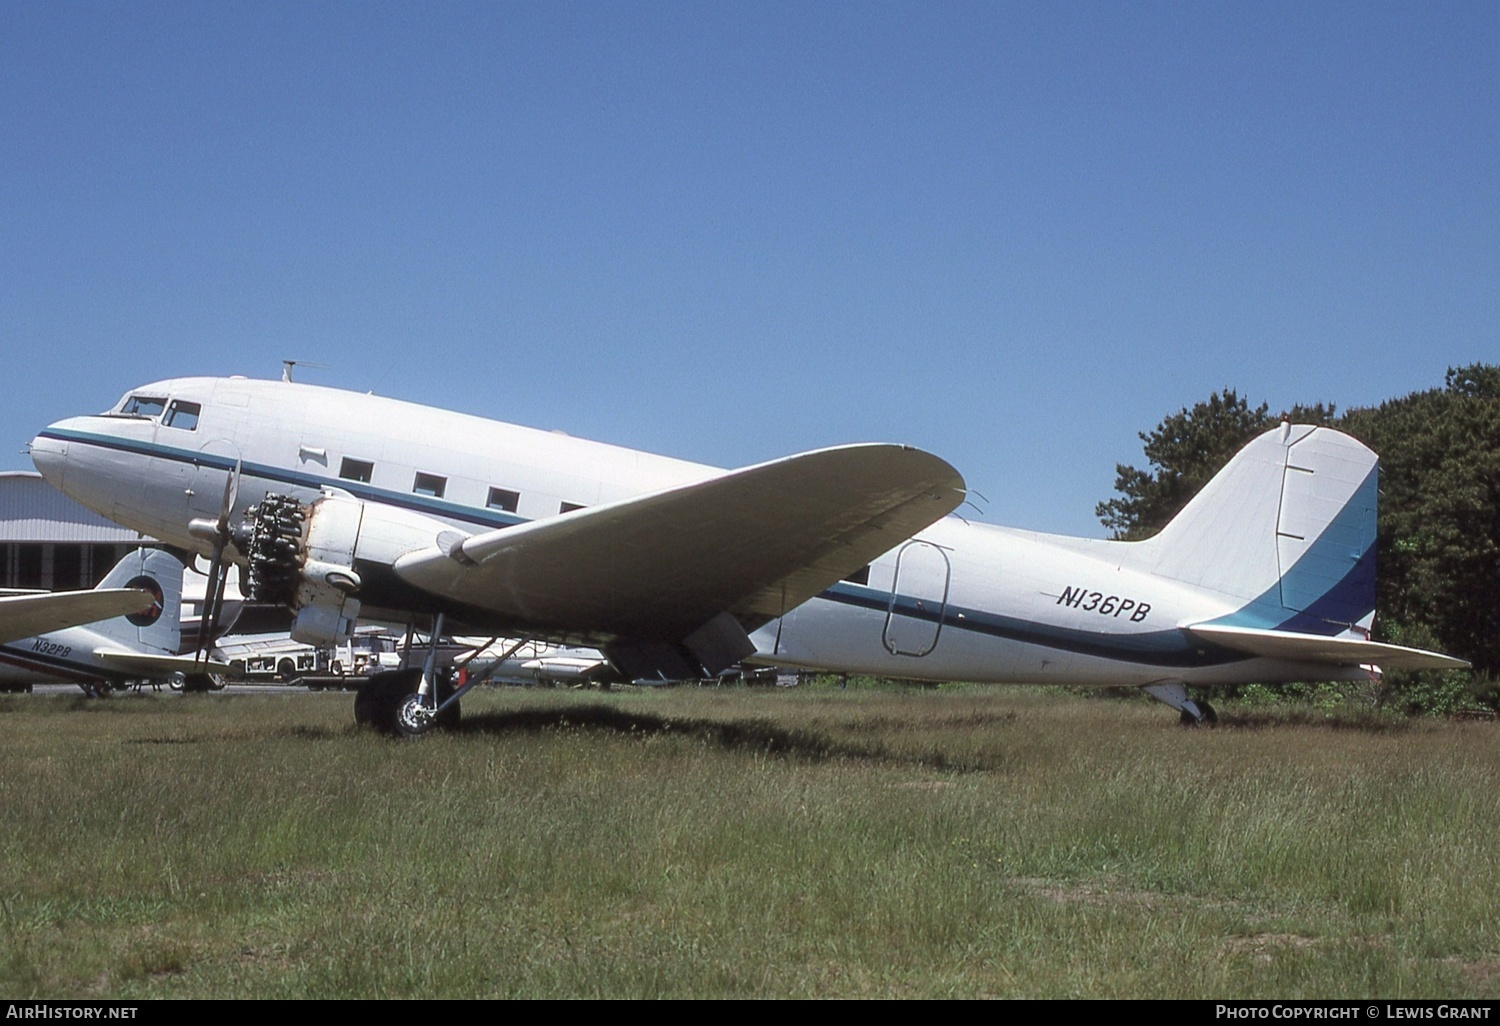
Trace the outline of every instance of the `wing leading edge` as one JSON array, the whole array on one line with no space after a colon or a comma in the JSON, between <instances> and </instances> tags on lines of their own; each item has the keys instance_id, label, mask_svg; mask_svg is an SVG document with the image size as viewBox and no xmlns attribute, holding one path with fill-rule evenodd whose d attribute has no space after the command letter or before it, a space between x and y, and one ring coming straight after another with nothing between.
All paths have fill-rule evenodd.
<instances>
[{"instance_id":1,"label":"wing leading edge","mask_svg":"<svg viewBox=\"0 0 1500 1026\"><path fill-rule=\"evenodd\" d=\"M744 631L779 616L852 573L957 507L965 486L960 473L936 456L903 445L867 444L816 450L634 498L472 536L446 535L434 546L398 558L395 573L419 588L541 630L611 639L687 645L704 666L746 656Z\"/></svg>"}]
</instances>

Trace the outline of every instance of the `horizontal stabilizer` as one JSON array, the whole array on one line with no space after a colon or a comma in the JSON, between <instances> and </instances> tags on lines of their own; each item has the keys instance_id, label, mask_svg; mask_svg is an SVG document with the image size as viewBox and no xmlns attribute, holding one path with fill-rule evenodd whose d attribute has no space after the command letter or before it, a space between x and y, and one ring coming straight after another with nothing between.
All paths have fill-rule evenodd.
<instances>
[{"instance_id":1,"label":"horizontal stabilizer","mask_svg":"<svg viewBox=\"0 0 1500 1026\"><path fill-rule=\"evenodd\" d=\"M86 591L0 597L0 642L9 642L75 626L143 612L153 606L156 598L147 592L131 588L112 588Z\"/></svg>"},{"instance_id":2,"label":"horizontal stabilizer","mask_svg":"<svg viewBox=\"0 0 1500 1026\"><path fill-rule=\"evenodd\" d=\"M216 674L227 674L231 672L230 665L222 662L201 660L192 655L173 655L153 653L139 653L105 649L99 649L93 652L107 670L119 673L147 677L166 676L176 673L188 675L205 673Z\"/></svg>"},{"instance_id":3,"label":"horizontal stabilizer","mask_svg":"<svg viewBox=\"0 0 1500 1026\"><path fill-rule=\"evenodd\" d=\"M1385 669L1466 669L1471 665L1463 660L1434 652L1349 637L1332 637L1267 629L1201 624L1184 628L1196 636L1224 647L1258 656L1294 661L1346 665L1376 664Z\"/></svg>"},{"instance_id":4,"label":"horizontal stabilizer","mask_svg":"<svg viewBox=\"0 0 1500 1026\"><path fill-rule=\"evenodd\" d=\"M702 481L461 539L440 539L438 547L401 556L394 566L399 577L425 590L512 618L517 625L603 637L683 642L715 620L723 637L706 639L722 648L731 633L717 617L727 612L741 623L758 625L807 600L953 510L963 499L964 480L948 463L925 452L900 445L870 444L819 450L717 475Z\"/></svg>"}]
</instances>

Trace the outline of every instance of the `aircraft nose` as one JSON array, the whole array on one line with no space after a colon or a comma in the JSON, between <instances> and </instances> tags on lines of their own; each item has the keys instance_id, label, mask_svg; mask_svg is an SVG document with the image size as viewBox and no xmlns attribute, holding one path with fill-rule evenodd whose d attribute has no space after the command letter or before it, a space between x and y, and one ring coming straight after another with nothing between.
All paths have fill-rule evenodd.
<instances>
[{"instance_id":1,"label":"aircraft nose","mask_svg":"<svg viewBox=\"0 0 1500 1026\"><path fill-rule=\"evenodd\" d=\"M62 489L67 465L68 441L51 434L48 428L30 442L30 453L33 463L45 480L55 488Z\"/></svg>"}]
</instances>

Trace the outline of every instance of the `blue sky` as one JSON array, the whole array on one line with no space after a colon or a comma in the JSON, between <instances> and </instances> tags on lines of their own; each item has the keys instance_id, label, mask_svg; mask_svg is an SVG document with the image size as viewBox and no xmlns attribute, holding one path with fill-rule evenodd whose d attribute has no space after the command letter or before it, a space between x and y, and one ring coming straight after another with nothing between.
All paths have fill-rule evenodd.
<instances>
[{"instance_id":1,"label":"blue sky","mask_svg":"<svg viewBox=\"0 0 1500 1026\"><path fill-rule=\"evenodd\" d=\"M1142 463L1138 431L1226 386L1278 408L1300 401L1360 406L1441 384L1446 367L1500 358L1500 4L1490 3L212 3L10 3L0 4L0 329L9 399L0 413L1 469L29 468L23 443L48 421L105 408L133 383L182 374L278 375L283 358L306 361L300 380L386 394L730 467L852 440L906 441L945 456L984 497L984 520L1102 537L1093 505L1111 496L1116 462Z\"/></svg>"}]
</instances>

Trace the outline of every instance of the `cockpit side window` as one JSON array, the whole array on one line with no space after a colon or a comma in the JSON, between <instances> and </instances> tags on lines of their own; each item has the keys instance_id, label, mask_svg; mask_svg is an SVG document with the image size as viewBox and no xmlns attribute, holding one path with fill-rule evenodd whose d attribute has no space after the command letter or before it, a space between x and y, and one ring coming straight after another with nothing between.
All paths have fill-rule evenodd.
<instances>
[{"instance_id":1,"label":"cockpit side window","mask_svg":"<svg viewBox=\"0 0 1500 1026\"><path fill-rule=\"evenodd\" d=\"M132 395L125 402L119 412L123 415L154 419L161 415L167 403L164 398L139 395Z\"/></svg>"},{"instance_id":2,"label":"cockpit side window","mask_svg":"<svg viewBox=\"0 0 1500 1026\"><path fill-rule=\"evenodd\" d=\"M201 410L201 404L179 400L174 400L170 404L162 422L164 426L185 430L196 430Z\"/></svg>"}]
</instances>

